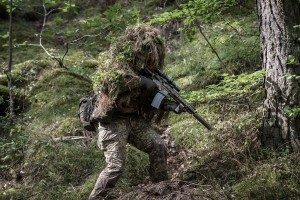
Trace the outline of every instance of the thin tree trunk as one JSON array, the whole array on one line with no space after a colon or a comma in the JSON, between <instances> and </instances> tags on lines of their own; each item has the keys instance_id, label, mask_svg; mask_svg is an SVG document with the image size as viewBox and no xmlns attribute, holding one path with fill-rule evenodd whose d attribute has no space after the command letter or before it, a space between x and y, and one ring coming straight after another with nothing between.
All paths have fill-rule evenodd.
<instances>
[{"instance_id":1,"label":"thin tree trunk","mask_svg":"<svg viewBox=\"0 0 300 200\"><path fill-rule=\"evenodd\" d=\"M266 71L265 84L265 89L266 95L264 103L264 116L263 127L262 144L266 147L271 147L278 151L300 151L300 116L289 117L286 111L288 109L300 107L299 79L291 78L291 75L300 76L300 70L299 62L300 54L300 30L293 27L300 24L300 2L297 0L257 0L258 15L260 24L260 30L262 65ZM289 57L294 57L296 62L289 63Z\"/></svg>"},{"instance_id":2,"label":"thin tree trunk","mask_svg":"<svg viewBox=\"0 0 300 200\"><path fill-rule=\"evenodd\" d=\"M8 52L9 56L8 65L7 77L8 79L9 97L9 112L12 117L14 110L13 87L12 80L12 74L11 76L12 70L12 0L10 0L10 5L9 22L9 45Z\"/></svg>"}]
</instances>

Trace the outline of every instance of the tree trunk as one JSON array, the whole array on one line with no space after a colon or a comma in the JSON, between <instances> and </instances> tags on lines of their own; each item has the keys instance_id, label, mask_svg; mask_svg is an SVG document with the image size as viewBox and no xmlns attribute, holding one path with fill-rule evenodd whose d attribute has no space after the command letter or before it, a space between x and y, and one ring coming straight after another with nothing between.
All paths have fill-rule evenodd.
<instances>
[{"instance_id":1,"label":"tree trunk","mask_svg":"<svg viewBox=\"0 0 300 200\"><path fill-rule=\"evenodd\" d=\"M260 25L260 30L262 65L266 71L265 82L265 89L266 95L264 103L264 115L262 141L263 146L273 148L277 151L293 151L295 152L300 150L300 118L299 114L292 116L287 114L287 110L292 110L300 107L300 78L294 78L300 75L300 67L299 63L300 53L300 29L293 26L300 25L300 4L299 0L257 0L257 6Z\"/></svg>"},{"instance_id":2,"label":"tree trunk","mask_svg":"<svg viewBox=\"0 0 300 200\"><path fill-rule=\"evenodd\" d=\"M14 103L13 92L12 75L11 76L12 70L12 9L13 3L12 5L12 0L10 0L10 4L9 21L9 39L8 60L8 66L7 77L8 81L9 97L9 114L12 116L14 112Z\"/></svg>"}]
</instances>

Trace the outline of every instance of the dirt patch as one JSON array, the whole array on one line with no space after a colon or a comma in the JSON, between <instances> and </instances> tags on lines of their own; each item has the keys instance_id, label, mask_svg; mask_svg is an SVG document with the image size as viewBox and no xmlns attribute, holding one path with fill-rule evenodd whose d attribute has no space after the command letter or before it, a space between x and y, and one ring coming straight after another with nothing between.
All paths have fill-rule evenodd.
<instances>
[{"instance_id":1,"label":"dirt patch","mask_svg":"<svg viewBox=\"0 0 300 200\"><path fill-rule=\"evenodd\" d=\"M191 183L178 180L173 180L175 181L165 181L155 184L151 183L151 184L140 185L135 188L132 192L128 193L116 199L121 200L133 200L131 199L155 200L159 199L163 200L184 199L190 200L191 199L199 199L201 198L197 198L197 185Z\"/></svg>"}]
</instances>

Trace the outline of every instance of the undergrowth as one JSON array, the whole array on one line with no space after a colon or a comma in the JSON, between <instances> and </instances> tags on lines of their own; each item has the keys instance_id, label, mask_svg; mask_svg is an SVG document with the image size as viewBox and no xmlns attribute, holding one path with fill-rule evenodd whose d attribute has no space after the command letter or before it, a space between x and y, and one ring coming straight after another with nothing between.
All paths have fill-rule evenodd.
<instances>
[{"instance_id":1,"label":"undergrowth","mask_svg":"<svg viewBox=\"0 0 300 200\"><path fill-rule=\"evenodd\" d=\"M198 113L210 122L214 129L209 132L191 116L187 114L183 115L171 115L170 122L171 126L169 131L176 139L177 143L188 149L192 149L195 154L192 163L183 177L184 180L192 180L197 181L199 189L204 185L212 187L215 192L224 197L232 199L297 199L300 193L299 180L299 162L297 158L297 154L284 154L278 155L272 150L262 149L260 141L262 125L262 119L263 81L264 71L255 71L257 72L241 74L238 76L228 76L227 74L219 84L207 86L206 89L195 91L188 91L183 94L185 98L197 105L197 109ZM212 191L211 195L214 196Z\"/></svg>"},{"instance_id":2,"label":"undergrowth","mask_svg":"<svg viewBox=\"0 0 300 200\"><path fill-rule=\"evenodd\" d=\"M259 39L255 21L256 17L254 14L237 18L228 16L222 21L206 27L203 31L205 35L213 46L224 65L222 65L215 54L213 53L211 48L201 34L197 33L190 42L181 41L175 43L177 47L167 54L166 61L166 72L172 77L184 88L191 90L201 89L210 84L216 84L224 78L220 75L226 73L229 75L237 75L241 73L250 73L259 69Z\"/></svg>"}]
</instances>

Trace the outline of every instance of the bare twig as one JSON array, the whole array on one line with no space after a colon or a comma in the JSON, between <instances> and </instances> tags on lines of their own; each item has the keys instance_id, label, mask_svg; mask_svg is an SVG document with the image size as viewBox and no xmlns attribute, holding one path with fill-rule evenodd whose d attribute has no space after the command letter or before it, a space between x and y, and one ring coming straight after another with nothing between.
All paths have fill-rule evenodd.
<instances>
[{"instance_id":1,"label":"bare twig","mask_svg":"<svg viewBox=\"0 0 300 200\"><path fill-rule=\"evenodd\" d=\"M54 123L50 131L49 132L41 133L44 135L48 137L50 137L51 140L55 142L67 141L71 141L86 140L91 140L92 138L93 137L86 134L85 136L65 136L55 137L54 134L58 128L59 126L59 124L58 123ZM75 130L75 132L79 131L77 130L79 129Z\"/></svg>"},{"instance_id":2,"label":"bare twig","mask_svg":"<svg viewBox=\"0 0 300 200\"><path fill-rule=\"evenodd\" d=\"M43 51L52 59L58 62L59 66L63 68L67 68L66 67L64 64L64 60L66 56L69 51L69 45L74 44L86 38L95 37L101 36L102 35L108 31L111 30L111 27L105 28L107 29L98 34L94 35L85 35L81 37L76 39L69 42L66 42L64 43L65 51L62 56L56 55L55 55L48 50L47 49L43 44L43 34L45 31L45 29L47 21L47 17L52 13L58 9L53 9L49 11L48 12L45 3L45 1L43 0L42 5L43 9L43 13L38 13L41 15L43 15L43 22L42 27L39 34L38 33L39 39L39 43L37 44L18 44L15 46L33 46L42 48Z\"/></svg>"},{"instance_id":3,"label":"bare twig","mask_svg":"<svg viewBox=\"0 0 300 200\"><path fill-rule=\"evenodd\" d=\"M56 10L57 9L53 9L49 11L47 11L47 9L45 5L45 1L44 0L42 4L43 10L43 22L41 30L39 34L39 44L17 44L17 46L32 46L41 47L46 54L51 58L57 61L58 62L60 67L66 68L63 63L64 59L68 52L69 48L69 43L65 43L66 50L63 55L64 56L56 56L52 54L52 53L47 50L43 44L42 40L43 38L43 34L45 30L47 19L47 18L50 14ZM71 43L73 43L80 40L74 40L76 41L72 41ZM99 33L97 36L101 35L103 33ZM81 37L84 38L88 36L86 36Z\"/></svg>"},{"instance_id":4,"label":"bare twig","mask_svg":"<svg viewBox=\"0 0 300 200\"><path fill-rule=\"evenodd\" d=\"M69 141L84 140L91 140L91 138L83 136L63 136L59 137L52 137L52 139L54 142L65 141Z\"/></svg>"},{"instance_id":5,"label":"bare twig","mask_svg":"<svg viewBox=\"0 0 300 200\"><path fill-rule=\"evenodd\" d=\"M97 34L93 35L84 35L79 38L73 40L69 42L65 42L64 45L66 49L63 55L59 57L57 57L50 53L43 45L42 40L42 36L45 29L46 23L46 18L50 13L54 11L54 10L47 12L45 5L43 3L44 12L44 16L42 28L39 35L39 44L31 44L33 43L27 44L16 44L17 48L19 46L30 46L41 47L46 54L51 58L55 60L59 63L60 67L66 68L63 63L64 61L64 59L67 54L69 50L69 45L78 43L80 41L87 38L98 37L106 33L113 28L111 27L109 27L105 30Z\"/></svg>"},{"instance_id":6,"label":"bare twig","mask_svg":"<svg viewBox=\"0 0 300 200\"><path fill-rule=\"evenodd\" d=\"M194 20L193 24L191 25L194 25L198 27L200 33L203 37L213 52L217 57L219 61L221 64L222 68L224 68L229 74L231 73L223 62L219 55L208 39L204 33L202 29L201 24L199 20ZM188 6L188 13L189 17L193 18L190 10ZM176 4L179 9L182 10L182 8L178 3L176 0Z\"/></svg>"},{"instance_id":7,"label":"bare twig","mask_svg":"<svg viewBox=\"0 0 300 200\"><path fill-rule=\"evenodd\" d=\"M86 39L84 38L97 37L103 35L103 34L112 29L112 27L109 27L105 30L103 30L105 31L95 35L85 35L72 41L68 42L69 44L73 44L79 42L81 40Z\"/></svg>"},{"instance_id":8,"label":"bare twig","mask_svg":"<svg viewBox=\"0 0 300 200\"><path fill-rule=\"evenodd\" d=\"M69 44L67 43L65 43L66 50L60 61L61 61L62 65L64 60L64 59L68 52L69 48Z\"/></svg>"},{"instance_id":9,"label":"bare twig","mask_svg":"<svg viewBox=\"0 0 300 200\"><path fill-rule=\"evenodd\" d=\"M60 67L66 68L65 67L63 63L63 57L57 57L53 55L43 46L42 41L42 36L45 29L47 18L47 16L51 14L51 13L56 10L54 9L53 9L48 12L47 11L45 4L45 1L43 1L42 8L43 6L44 14L43 23L39 36L39 45L49 57L55 60L59 63Z\"/></svg>"},{"instance_id":10,"label":"bare twig","mask_svg":"<svg viewBox=\"0 0 300 200\"><path fill-rule=\"evenodd\" d=\"M97 37L102 35L111 29L111 27L108 27L105 31L95 35L85 35L72 41L64 43L64 45L66 48L66 50L63 56L61 57L60 62L63 64L64 59L67 54L69 49L69 45L71 44L75 44L82 40L86 38Z\"/></svg>"},{"instance_id":11,"label":"bare twig","mask_svg":"<svg viewBox=\"0 0 300 200\"><path fill-rule=\"evenodd\" d=\"M222 67L230 74L230 72L226 66L223 62L219 55L208 39L205 34L204 34L201 26L199 20L196 20L195 24L199 29L200 34L201 34L206 41L207 43L210 47L213 52L217 57L219 61L220 62Z\"/></svg>"}]
</instances>

